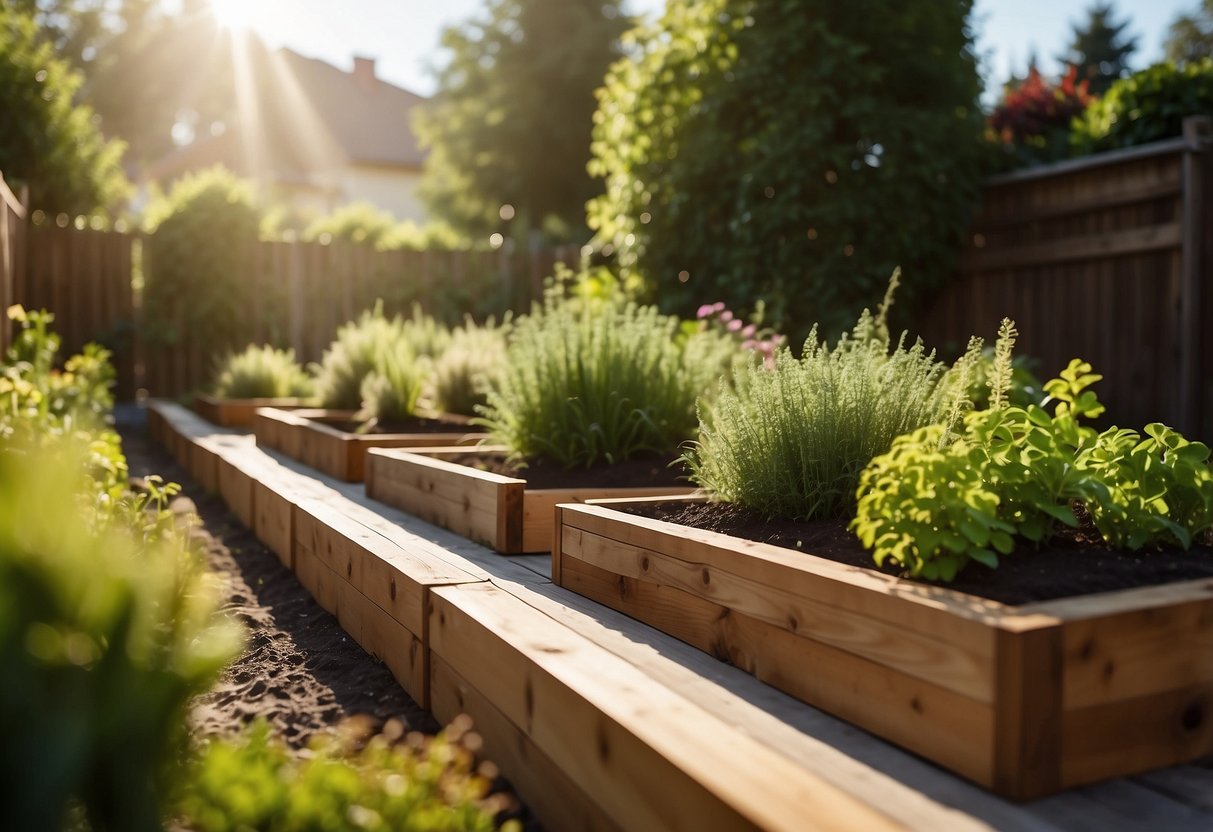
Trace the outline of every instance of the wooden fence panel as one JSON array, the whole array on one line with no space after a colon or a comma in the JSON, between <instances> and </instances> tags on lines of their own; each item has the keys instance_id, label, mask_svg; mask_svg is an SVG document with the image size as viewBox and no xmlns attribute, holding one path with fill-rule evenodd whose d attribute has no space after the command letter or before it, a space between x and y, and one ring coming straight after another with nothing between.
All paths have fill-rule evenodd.
<instances>
[{"instance_id":1,"label":"wooden fence panel","mask_svg":"<svg viewBox=\"0 0 1213 832\"><path fill-rule=\"evenodd\" d=\"M18 301L18 284L24 271L26 212L21 202L0 177L0 316L4 314L9 307ZM7 316L0 318L0 354L4 354L11 342L12 328Z\"/></svg>"},{"instance_id":2,"label":"wooden fence panel","mask_svg":"<svg viewBox=\"0 0 1213 832\"><path fill-rule=\"evenodd\" d=\"M1016 352L1039 359L1038 375L1047 378L1058 373L1073 356L1088 360L1105 379L1095 389L1108 408L1108 420L1136 428L1159 419L1195 436L1213 437L1213 388L1205 377L1206 368L1213 368L1208 327L1197 326L1202 310L1209 310L1210 256L1213 216L1202 193L1208 190L1210 143L1195 133L1185 138L1007 175L991 181L956 280L934 299L919 322L921 332L933 343L962 347L970 333L992 340L1002 317L1014 318L1021 334Z\"/></svg>"}]
</instances>

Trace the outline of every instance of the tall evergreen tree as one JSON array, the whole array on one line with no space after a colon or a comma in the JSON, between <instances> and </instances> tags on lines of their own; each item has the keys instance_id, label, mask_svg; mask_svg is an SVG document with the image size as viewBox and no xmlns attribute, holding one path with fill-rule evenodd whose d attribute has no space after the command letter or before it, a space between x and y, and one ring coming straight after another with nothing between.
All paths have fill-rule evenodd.
<instances>
[{"instance_id":1,"label":"tall evergreen tree","mask_svg":"<svg viewBox=\"0 0 1213 832\"><path fill-rule=\"evenodd\" d=\"M596 90L602 83L609 64L620 55L620 37L630 24L623 13L621 0L491 0L484 15L445 30L442 41L450 60L437 72L438 94L420 113L416 126L423 145L429 149L421 194L436 214L466 232L483 233L516 216L514 223L546 231L551 239L586 240L585 203L601 189L587 174Z\"/></svg>"},{"instance_id":2,"label":"tall evergreen tree","mask_svg":"<svg viewBox=\"0 0 1213 832\"><path fill-rule=\"evenodd\" d=\"M1208 57L1213 57L1213 0L1202 0L1200 6L1192 12L1178 16L1171 24L1164 45L1165 54L1167 59L1181 65L1195 62Z\"/></svg>"},{"instance_id":3,"label":"tall evergreen tree","mask_svg":"<svg viewBox=\"0 0 1213 832\"><path fill-rule=\"evenodd\" d=\"M1074 25L1073 37L1067 52L1058 59L1066 64L1077 67L1077 81L1088 80L1090 93L1101 96L1114 81L1126 75L1130 69L1129 58L1136 51L1138 38L1125 33L1131 22L1127 19L1116 22L1113 4L1109 2L1097 2L1088 9L1085 23Z\"/></svg>"}]
</instances>

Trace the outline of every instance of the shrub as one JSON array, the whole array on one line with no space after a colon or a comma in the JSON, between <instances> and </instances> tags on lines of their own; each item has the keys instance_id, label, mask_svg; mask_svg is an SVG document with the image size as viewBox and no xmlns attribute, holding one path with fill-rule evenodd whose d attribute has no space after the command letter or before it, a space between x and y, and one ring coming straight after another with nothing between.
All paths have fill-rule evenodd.
<instances>
[{"instance_id":1,"label":"shrub","mask_svg":"<svg viewBox=\"0 0 1213 832\"><path fill-rule=\"evenodd\" d=\"M307 397L312 393L312 380L295 359L294 351L277 349L268 345L261 346L249 345L243 352L234 354L229 353L219 365L213 392L216 396L223 399Z\"/></svg>"},{"instance_id":2,"label":"shrub","mask_svg":"<svg viewBox=\"0 0 1213 832\"><path fill-rule=\"evenodd\" d=\"M271 832L305 829L321 832L353 829L409 832L488 831L497 828L492 818L500 802L486 796L489 782L473 770L473 754L462 744L466 737L460 723L428 741L415 734L402 739L399 723L389 723L384 732L368 739L348 726L344 734L314 741L309 754L301 757L271 738L264 724L258 725L237 741L215 741L206 746L179 804L180 813L190 828L203 832L255 829ZM517 832L516 821L502 827Z\"/></svg>"},{"instance_id":3,"label":"shrub","mask_svg":"<svg viewBox=\"0 0 1213 832\"><path fill-rule=\"evenodd\" d=\"M442 354L451 343L452 333L448 327L433 317L423 312L420 306L415 304L410 317L401 320L401 331L402 337L414 354L423 358L435 358Z\"/></svg>"},{"instance_id":4,"label":"shrub","mask_svg":"<svg viewBox=\"0 0 1213 832\"><path fill-rule=\"evenodd\" d=\"M659 22L634 32L625 57L608 72L595 117L592 172L604 178L605 194L590 204L589 219L600 243L617 250L624 277L643 276L663 309L690 317L701 297L717 297L737 309L766 298L773 319L788 331L806 332L815 319L826 333L843 332L899 262L926 284L947 276L979 195L982 163L980 85L967 22L971 2L909 3L892 0L861 4L814 0L670 0Z\"/></svg>"},{"instance_id":5,"label":"shrub","mask_svg":"<svg viewBox=\"0 0 1213 832\"><path fill-rule=\"evenodd\" d=\"M316 220L304 230L302 237L307 242L338 240L384 248L390 246L396 230L396 220L391 214L380 210L370 203L356 202L342 206L329 215Z\"/></svg>"},{"instance_id":6,"label":"shrub","mask_svg":"<svg viewBox=\"0 0 1213 832\"><path fill-rule=\"evenodd\" d=\"M362 383L382 362L383 356L398 347L402 341L401 323L398 318L390 320L383 315L382 306L377 304L375 308L364 312L359 319L339 327L335 340L325 352L316 371L315 389L322 407L349 410L356 410L362 405Z\"/></svg>"},{"instance_id":7,"label":"shrub","mask_svg":"<svg viewBox=\"0 0 1213 832\"><path fill-rule=\"evenodd\" d=\"M250 324L248 249L257 238L260 216L254 204L251 185L218 166L177 180L167 197L156 200L148 207L146 223L151 234L146 241L146 283L144 291L144 337L154 344L176 346L191 338L204 339L217 353L246 344Z\"/></svg>"},{"instance_id":8,"label":"shrub","mask_svg":"<svg viewBox=\"0 0 1213 832\"><path fill-rule=\"evenodd\" d=\"M515 459L545 458L567 467L619 462L644 452L669 454L695 431L695 399L716 379L718 368L689 360L688 340L677 338L678 319L660 315L656 309L620 301L588 302L548 295L544 303L515 323L506 355L506 364L496 387L489 392L483 420L495 440L507 446Z\"/></svg>"},{"instance_id":9,"label":"shrub","mask_svg":"<svg viewBox=\"0 0 1213 832\"><path fill-rule=\"evenodd\" d=\"M694 481L722 500L747 507L766 517L807 520L837 516L852 508L860 471L875 456L887 450L895 437L916 427L941 421L958 411L965 386L958 380L975 360L979 344L974 343L961 363L957 383L942 384L947 366L928 353L920 341L907 348L903 338L892 350L885 317L896 285L896 275L875 319L865 310L851 333L831 348L812 331L799 360L786 347L777 351L772 368L754 361L736 389L722 388L714 404L701 410L699 437L684 456Z\"/></svg>"},{"instance_id":10,"label":"shrub","mask_svg":"<svg viewBox=\"0 0 1213 832\"><path fill-rule=\"evenodd\" d=\"M1183 118L1187 116L1213 113L1213 57L1186 64L1182 69L1167 63L1156 64L1113 83L1104 97L1090 107L1081 118L1075 121L1071 136L1071 145L1076 155L1098 152L1133 146L1181 135Z\"/></svg>"},{"instance_id":11,"label":"shrub","mask_svg":"<svg viewBox=\"0 0 1213 832\"><path fill-rule=\"evenodd\" d=\"M1077 358L1045 387L1055 405L1052 414L1035 404L1024 407L1009 406L1004 399L1010 376L1010 346L1016 333L1005 321L999 344L1005 343L992 384L991 409L967 413L959 438L937 424L897 438L888 453L876 457L861 475L857 514L851 526L879 564L891 559L913 576L949 581L972 560L993 567L1016 547L1016 538L1039 543L1053 536L1059 524L1070 527L1081 525L1074 508L1081 507L1106 544L1133 549L1161 545L1189 546L1194 536L1213 527L1213 474L1208 466L1209 449L1159 424L1147 425L1145 440L1135 431L1113 428L1098 434L1080 421L1104 412L1090 386L1101 378Z\"/></svg>"},{"instance_id":12,"label":"shrub","mask_svg":"<svg viewBox=\"0 0 1213 832\"><path fill-rule=\"evenodd\" d=\"M1093 100L1088 91L1088 82L1075 83L1077 68L1071 64L1066 74L1057 85L1050 85L1034 67L1030 68L1027 78L1015 88L1008 90L989 118L989 123L1010 166L1020 166L1055 161L1069 157L1070 123L1082 114Z\"/></svg>"},{"instance_id":13,"label":"shrub","mask_svg":"<svg viewBox=\"0 0 1213 832\"><path fill-rule=\"evenodd\" d=\"M432 378L432 397L434 408L442 412L472 416L487 403L487 395L503 368L506 343L506 326L497 327L492 320L480 327L469 319L464 326L453 330L451 342L434 364Z\"/></svg>"}]
</instances>

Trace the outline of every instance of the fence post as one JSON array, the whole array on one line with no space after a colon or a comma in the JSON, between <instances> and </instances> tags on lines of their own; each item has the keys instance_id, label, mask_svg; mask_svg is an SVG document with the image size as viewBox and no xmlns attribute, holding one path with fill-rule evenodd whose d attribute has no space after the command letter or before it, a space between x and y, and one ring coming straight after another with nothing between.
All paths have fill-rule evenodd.
<instances>
[{"instance_id":1,"label":"fence post","mask_svg":"<svg viewBox=\"0 0 1213 832\"><path fill-rule=\"evenodd\" d=\"M1181 431L1191 436L1201 435L1206 439L1213 439L1208 427L1210 391L1205 389L1204 372L1208 350L1213 341L1202 313L1207 300L1204 284L1213 261L1209 259L1209 240L1210 198L1208 183L1213 167L1209 163L1209 152L1213 144L1213 118L1206 116L1190 116L1183 121L1183 137L1186 143L1183 154L1182 270L1180 304L1181 351L1180 356L1180 397Z\"/></svg>"},{"instance_id":2,"label":"fence post","mask_svg":"<svg viewBox=\"0 0 1213 832\"><path fill-rule=\"evenodd\" d=\"M24 260L19 252L24 242L24 224L27 214L24 206L8 187L0 174L0 315L4 315L9 306L17 302L18 269L23 267ZM0 321L0 354L10 346L12 329L6 315Z\"/></svg>"}]
</instances>

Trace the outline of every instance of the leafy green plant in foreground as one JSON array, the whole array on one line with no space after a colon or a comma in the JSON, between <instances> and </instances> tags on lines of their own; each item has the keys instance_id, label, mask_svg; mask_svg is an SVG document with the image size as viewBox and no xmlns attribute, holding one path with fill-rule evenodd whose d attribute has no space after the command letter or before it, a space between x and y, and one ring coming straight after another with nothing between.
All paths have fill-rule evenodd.
<instances>
[{"instance_id":1,"label":"leafy green plant in foreground","mask_svg":"<svg viewBox=\"0 0 1213 832\"><path fill-rule=\"evenodd\" d=\"M267 726L259 724L238 741L215 741L205 747L179 802L179 812L188 825L199 832L235 832L239 830L339 832L351 829L391 832L486 832L495 828L493 816L501 801L487 796L488 780L473 770L474 735L467 734L465 722L460 721L435 738L425 739L416 734L405 737L398 723L388 723L383 732L368 739L348 725L343 733L314 741L307 756L300 756L269 736ZM517 831L516 821L503 828Z\"/></svg>"},{"instance_id":2,"label":"leafy green plant in foreground","mask_svg":"<svg viewBox=\"0 0 1213 832\"><path fill-rule=\"evenodd\" d=\"M216 600L208 581L176 535L152 535L111 520L98 510L97 483L88 473L89 461L74 436L35 448L11 441L0 452L0 679L0 772L0 829L59 829L70 806L80 806L93 829L160 830L160 803L186 740L184 718L189 699L206 689L239 646L237 629L214 618ZM145 522L158 529L160 518L151 514Z\"/></svg>"},{"instance_id":3,"label":"leafy green plant in foreground","mask_svg":"<svg viewBox=\"0 0 1213 832\"><path fill-rule=\"evenodd\" d=\"M754 362L734 390L724 386L713 405L702 408L699 437L684 457L692 472L692 479L719 499L751 508L769 518L814 519L840 515L852 506L860 472L872 457L887 450L895 437L917 427L958 418L966 386L966 371L976 360L981 343L975 341L952 377L956 383L943 383L948 368L918 342L906 348L903 340L892 347L885 320L898 277L895 273L884 303L874 318L866 309L851 333L832 348L818 339L814 328L799 360L785 347L777 352L771 369Z\"/></svg>"},{"instance_id":4,"label":"leafy green plant in foreground","mask_svg":"<svg viewBox=\"0 0 1213 832\"><path fill-rule=\"evenodd\" d=\"M490 394L480 422L488 427L495 441L506 445L515 459L545 458L567 467L620 462L643 452L673 454L679 443L695 433L695 398L708 389L722 371L718 363L702 360L699 340L678 337L679 320L659 314L657 310L617 300L563 299L551 293L543 304L515 323L502 376Z\"/></svg>"},{"instance_id":5,"label":"leafy green plant in foreground","mask_svg":"<svg viewBox=\"0 0 1213 832\"><path fill-rule=\"evenodd\" d=\"M278 349L268 345L249 345L243 352L227 355L219 365L214 388L215 396L225 399L277 398L308 397L312 391L312 380L295 359L294 351Z\"/></svg>"},{"instance_id":6,"label":"leafy green plant in foreground","mask_svg":"<svg viewBox=\"0 0 1213 832\"><path fill-rule=\"evenodd\" d=\"M860 478L857 514L851 526L879 564L892 559L913 576L950 581L970 560L997 567L999 557L1012 553L1019 538L1037 544L1053 536L1059 524L1076 528L1080 521L1074 510L1081 506L1107 544L1133 549L1164 545L1190 546L1193 536L1213 527L1213 476L1208 465L1209 449L1159 424L1148 425L1144 440L1138 432L1114 427L1099 434L1081 421L1101 414L1104 409L1090 388L1100 377L1078 358L1045 387L1054 406L1051 414L1039 405L1009 406L1005 398L1011 374L1010 350L1016 333L1010 321L1004 321L995 363L990 410L967 413L959 438L936 424L897 438L888 452L873 459Z\"/></svg>"}]
</instances>

